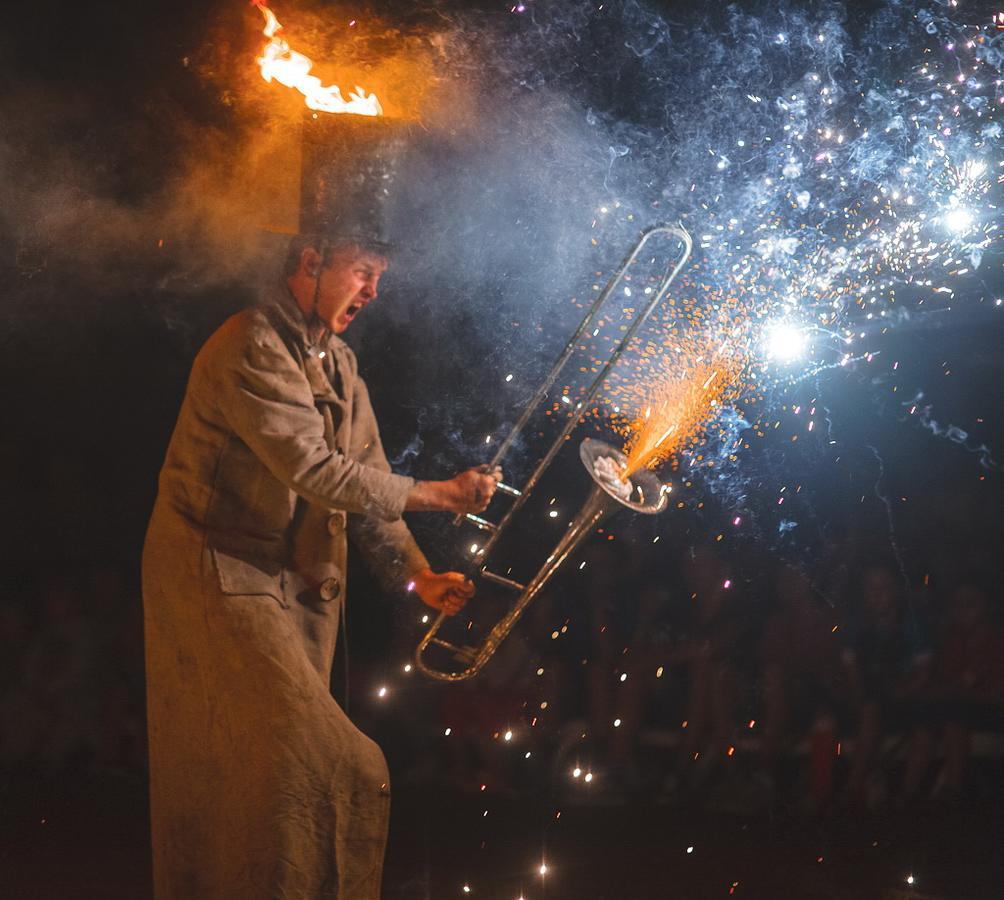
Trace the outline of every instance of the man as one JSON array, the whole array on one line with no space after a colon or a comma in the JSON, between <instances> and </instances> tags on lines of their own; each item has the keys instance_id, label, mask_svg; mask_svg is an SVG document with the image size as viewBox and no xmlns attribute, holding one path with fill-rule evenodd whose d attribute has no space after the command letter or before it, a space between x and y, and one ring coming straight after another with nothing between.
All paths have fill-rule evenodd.
<instances>
[{"instance_id":1,"label":"man","mask_svg":"<svg viewBox=\"0 0 1004 900\"><path fill-rule=\"evenodd\" d=\"M267 292L263 305L232 317L211 337L196 358L162 473L143 558L152 825L155 893L158 898L378 898L389 811L389 779L383 754L353 725L330 694L329 681L345 590L346 534L352 537L388 589L411 588L432 608L455 614L474 590L460 573L433 573L401 518L403 510L483 511L494 493L498 478L473 469L444 482L420 482L390 473L366 389L351 350L338 337L374 298L387 263L379 248L359 239L294 239L283 279Z\"/></svg>"}]
</instances>

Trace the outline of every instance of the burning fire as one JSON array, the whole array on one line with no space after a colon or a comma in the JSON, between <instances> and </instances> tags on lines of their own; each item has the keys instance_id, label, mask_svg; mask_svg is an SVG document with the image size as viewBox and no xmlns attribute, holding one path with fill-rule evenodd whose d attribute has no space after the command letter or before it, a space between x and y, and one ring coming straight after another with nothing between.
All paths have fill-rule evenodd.
<instances>
[{"instance_id":1,"label":"burning fire","mask_svg":"<svg viewBox=\"0 0 1004 900\"><path fill-rule=\"evenodd\" d=\"M263 33L268 40L258 61L263 79L270 83L274 80L288 87L294 88L304 95L306 105L311 109L331 113L376 116L382 115L382 108L375 94L369 93L357 86L346 101L337 85L323 86L319 77L309 74L313 63L308 57L292 49L286 40L279 36L282 28L275 15L265 4L265 0L252 0L266 18Z\"/></svg>"},{"instance_id":2,"label":"burning fire","mask_svg":"<svg viewBox=\"0 0 1004 900\"><path fill-rule=\"evenodd\" d=\"M645 467L653 467L690 445L698 438L721 404L730 398L735 389L740 366L737 361L726 354L723 347L717 352L699 358L684 373L663 375L650 394L651 401L628 427L630 437L626 449L627 463L620 477L625 480L633 473Z\"/></svg>"}]
</instances>

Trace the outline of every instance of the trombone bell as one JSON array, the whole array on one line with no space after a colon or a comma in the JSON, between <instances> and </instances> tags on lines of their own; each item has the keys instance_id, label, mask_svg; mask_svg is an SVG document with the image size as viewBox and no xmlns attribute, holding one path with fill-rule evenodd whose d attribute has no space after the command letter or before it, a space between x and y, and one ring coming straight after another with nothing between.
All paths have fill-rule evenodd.
<instances>
[{"instance_id":1,"label":"trombone bell","mask_svg":"<svg viewBox=\"0 0 1004 900\"><path fill-rule=\"evenodd\" d=\"M565 561L598 525L621 508L644 514L658 514L667 507L667 490L654 473L646 469L633 473L627 481L628 490L622 493L604 477L603 469L597 465L600 460L612 460L617 471L623 471L627 459L620 450L603 441L587 438L580 445L580 459L594 483L584 503L556 546L532 580L525 586L482 569L482 574L487 580L504 584L520 591L520 595L507 614L501 618L478 647L460 647L435 636L446 615L441 612L419 645L416 654L416 665L426 676L443 681L459 681L468 679L479 672L519 620L524 610L545 586ZM445 671L430 667L423 659L425 652L430 645L435 645L451 652L454 660L466 666L458 671Z\"/></svg>"}]
</instances>

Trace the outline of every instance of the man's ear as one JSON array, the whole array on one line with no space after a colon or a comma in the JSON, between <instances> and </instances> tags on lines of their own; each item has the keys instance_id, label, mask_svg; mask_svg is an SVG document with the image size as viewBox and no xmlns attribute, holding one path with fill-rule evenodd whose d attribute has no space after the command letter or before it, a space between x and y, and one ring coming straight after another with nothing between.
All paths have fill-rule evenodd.
<instances>
[{"instance_id":1,"label":"man's ear","mask_svg":"<svg viewBox=\"0 0 1004 900\"><path fill-rule=\"evenodd\" d=\"M317 278L320 274L322 262L322 258L319 252L313 247L308 246L303 249L300 255L300 259L299 272L311 278Z\"/></svg>"}]
</instances>

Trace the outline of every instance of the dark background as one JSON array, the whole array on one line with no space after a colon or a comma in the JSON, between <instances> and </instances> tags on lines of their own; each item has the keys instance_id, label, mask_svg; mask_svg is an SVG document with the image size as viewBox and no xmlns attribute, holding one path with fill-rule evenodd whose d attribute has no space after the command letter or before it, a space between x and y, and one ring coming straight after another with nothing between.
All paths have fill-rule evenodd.
<instances>
[{"instance_id":1,"label":"dark background","mask_svg":"<svg viewBox=\"0 0 1004 900\"><path fill-rule=\"evenodd\" d=\"M163 198L187 172L201 135L248 134L261 110L229 97L217 58L205 54L207 28L225 61L255 51L257 38L242 4L154 3L24 4L0 34L3 213L0 223L0 278L4 323L0 338L4 536L0 685L9 697L30 686L30 700L6 702L0 794L0 892L7 896L145 896L149 889L145 815L140 552L158 471L195 350L226 315L253 299L256 261L240 246L235 267L204 225L163 225ZM975 795L954 809L858 811L828 818L758 807L722 817L721 810L654 806L648 798L613 793L602 806L564 793L564 727L589 714L585 686L567 688L562 715L542 719L538 766L531 775L514 773L509 757L484 763L500 786L489 821L482 816L478 766L448 755L436 741L452 709L446 688L401 678L401 667L418 635L417 612L383 598L358 564L352 572L350 704L355 717L381 740L401 787L389 853L388 897L457 897L464 881L535 897L723 896L738 882L753 896L994 896L998 881L1000 745L980 761ZM742 534L728 531L737 507L699 486L685 496L686 507L653 521L612 526L619 560L631 554L631 577L676 586L694 549L713 547L743 591L743 626L752 636L769 616L774 569L786 561L817 573L816 603L844 622L839 570L847 581L870 560L900 569L919 608L935 606L963 579L987 585L1000 616L1001 481L999 467L904 416L902 403L922 389L936 419L958 425L997 454L1004 438L1002 321L991 305L1003 288L998 257L951 316L923 320L875 338L875 350L898 361L899 394L865 367L825 375L839 458L767 438L746 453ZM386 280L383 296L349 335L370 385L388 453L408 473L437 478L484 460L481 436L510 420L578 315L566 299L592 275L569 273L579 261L605 266L624 249L614 241L605 258L550 264L532 229L508 224L512 249L470 277L470 294L442 296L430 276L411 281L407 250ZM525 677L546 654L550 630L579 615L573 599L585 589L568 574L545 611L517 634L519 677L500 675L462 695L486 719L529 719L539 696ZM578 102L638 124L651 113L633 88L643 77L626 65L613 77L566 76ZM475 5L385 3L375 11L410 35ZM413 527L440 565L463 560L445 517L418 517ZM459 229L473 250L455 250L450 285L464 282L463 265L479 266L478 248L494 239L476 215ZM681 700L670 695L650 714L647 766L659 770L658 735L668 734ZM797 484L793 531L780 530L770 506L780 484ZM532 875L542 851L566 862L548 886ZM790 387L785 403L813 402L820 379ZM670 20L693 21L699 14L682 4L663 3ZM384 682L398 692L393 706L373 703L373 690ZM906 888L903 878L915 868L929 873L929 887ZM851 6L849 28L875 10L878 3ZM579 214L585 201L574 196L553 219ZM826 553L844 554L829 571L812 569ZM504 3L477 3L488 17L506 15ZM368 8L341 6L339 15L365 17ZM713 9L712 28L728 22L729 11ZM428 787L444 781L453 807ZM696 844L708 852L694 861L681 848ZM756 673L751 663L748 695L756 705ZM555 810L566 807L564 831L555 824ZM501 379L511 370L521 375L511 389ZM736 653L755 655L753 636ZM577 489L576 473L557 477Z\"/></svg>"}]
</instances>

